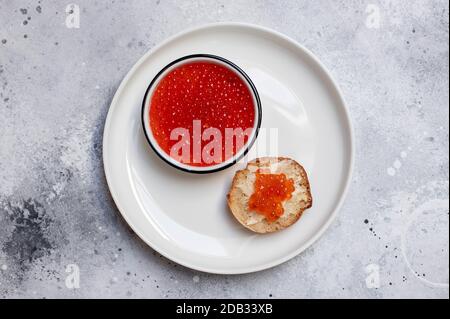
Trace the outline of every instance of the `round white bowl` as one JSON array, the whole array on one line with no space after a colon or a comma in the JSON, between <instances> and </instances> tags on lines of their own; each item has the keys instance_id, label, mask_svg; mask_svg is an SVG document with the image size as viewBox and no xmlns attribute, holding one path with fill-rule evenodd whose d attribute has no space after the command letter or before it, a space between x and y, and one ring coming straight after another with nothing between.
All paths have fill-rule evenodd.
<instances>
[{"instance_id":1,"label":"round white bowl","mask_svg":"<svg viewBox=\"0 0 450 319\"><path fill-rule=\"evenodd\" d=\"M146 91L143 99L141 116L142 120L142 125L146 139L151 147L160 158L170 165L176 168L187 172L196 173L210 173L220 171L233 165L247 153L257 138L258 132L260 128L262 116L262 111L260 98L255 86L247 74L235 64L228 60L219 56L208 54L194 54L182 57L168 64L153 78ZM153 134L150 124L149 116L151 105L151 99L154 91L157 87L160 81L172 70L184 64L195 62L202 62L204 61L221 65L234 72L247 86L252 95L255 112L254 127L247 141L242 148L231 157L222 162L208 166L195 166L180 162L173 158L160 147Z\"/></svg>"}]
</instances>

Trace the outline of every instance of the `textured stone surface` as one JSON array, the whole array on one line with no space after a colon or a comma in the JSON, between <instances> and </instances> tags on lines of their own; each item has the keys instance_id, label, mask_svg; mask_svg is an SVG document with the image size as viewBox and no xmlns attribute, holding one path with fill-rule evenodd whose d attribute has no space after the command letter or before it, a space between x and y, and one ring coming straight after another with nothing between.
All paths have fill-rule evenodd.
<instances>
[{"instance_id":1,"label":"textured stone surface","mask_svg":"<svg viewBox=\"0 0 450 319\"><path fill-rule=\"evenodd\" d=\"M65 24L65 4L60 1L2 1L0 8L0 297L213 297L307 297L311 298L328 297L377 298L384 297L448 297L449 267L448 199L449 193L449 108L448 1L260 1L74 1L81 9L80 29L68 29ZM179 266L160 256L136 237L121 218L109 194L103 173L101 147L103 125L112 96L129 68L149 49L172 34L204 23L229 20L255 23L281 31L311 49L330 70L341 86L354 121L357 149L355 173L348 198L337 219L321 239L301 255L276 268L248 275L223 276L200 273ZM67 289L66 278L73 270L69 264L76 264L80 270L80 289Z\"/></svg>"}]
</instances>

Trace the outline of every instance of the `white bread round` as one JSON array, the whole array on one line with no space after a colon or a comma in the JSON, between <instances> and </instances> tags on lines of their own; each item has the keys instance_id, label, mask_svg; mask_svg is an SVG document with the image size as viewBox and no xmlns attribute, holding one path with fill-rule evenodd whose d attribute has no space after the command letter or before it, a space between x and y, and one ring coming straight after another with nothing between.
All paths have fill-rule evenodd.
<instances>
[{"instance_id":1,"label":"white bread round","mask_svg":"<svg viewBox=\"0 0 450 319\"><path fill-rule=\"evenodd\" d=\"M303 167L294 160L282 157L265 157L263 158L258 158L248 163L246 168L236 172L229 192L227 196L228 205L235 218L245 227L257 233L268 233L277 231L285 228L295 223L301 216L304 211L312 206L312 199L308 177ZM295 188L291 198L283 202L284 213L280 218L273 222L267 221L265 217L261 214L248 210L248 205L249 199L254 190L255 173L259 168L262 172L275 174L284 173L287 178L293 179Z\"/></svg>"}]
</instances>

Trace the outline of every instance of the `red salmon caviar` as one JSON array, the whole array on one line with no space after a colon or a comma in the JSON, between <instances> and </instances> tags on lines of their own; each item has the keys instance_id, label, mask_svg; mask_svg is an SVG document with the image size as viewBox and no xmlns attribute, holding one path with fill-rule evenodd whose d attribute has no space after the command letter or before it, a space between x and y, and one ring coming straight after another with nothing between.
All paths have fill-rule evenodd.
<instances>
[{"instance_id":1,"label":"red salmon caviar","mask_svg":"<svg viewBox=\"0 0 450 319\"><path fill-rule=\"evenodd\" d=\"M177 143L179 139L171 140L171 132L177 128L186 128L190 133L190 141L193 141L193 121L201 120L201 129L216 128L221 132L222 140L225 136L225 128L240 128L244 131L249 128L253 128L255 124L255 109L253 97L249 88L241 77L228 68L219 63L203 62L192 62L181 65L170 71L159 82L153 93L150 101L151 105L149 113L151 130L156 141L163 151L170 155L172 146ZM188 164L195 166L210 166L218 163L206 163L203 159L195 164L192 158L194 144L190 142L190 160ZM222 161L226 160L225 142L222 142ZM232 157L243 147L238 147L234 144ZM244 144L248 141L248 136L244 136ZM201 143L207 144L208 140Z\"/></svg>"},{"instance_id":2,"label":"red salmon caviar","mask_svg":"<svg viewBox=\"0 0 450 319\"><path fill-rule=\"evenodd\" d=\"M258 171L256 173L256 178L254 184L254 192L251 196L248 203L249 209L265 216L266 219L271 222L275 221L284 214L284 210L282 202L291 198L292 197L292 193L295 189L293 179L288 179L284 173L276 174L263 174Z\"/></svg>"}]
</instances>

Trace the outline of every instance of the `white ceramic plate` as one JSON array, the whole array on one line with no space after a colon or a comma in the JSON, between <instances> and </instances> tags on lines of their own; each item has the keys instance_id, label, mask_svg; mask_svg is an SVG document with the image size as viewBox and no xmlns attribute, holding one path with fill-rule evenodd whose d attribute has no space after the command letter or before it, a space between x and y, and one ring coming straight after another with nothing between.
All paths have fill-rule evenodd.
<instances>
[{"instance_id":1,"label":"white ceramic plate","mask_svg":"<svg viewBox=\"0 0 450 319\"><path fill-rule=\"evenodd\" d=\"M353 163L353 140L351 124L343 99L337 87L324 67L309 51L280 33L254 25L231 23L220 23L189 30L171 38L149 52L140 59L123 80L112 101L105 125L103 145L104 167L109 188L116 204L124 218L141 239L164 256L182 265L205 272L228 274L247 273L275 266L297 255L313 243L326 230L342 203L350 180ZM152 150L144 137L140 115L143 96L150 82L160 69L177 58L194 53L207 53L221 56L237 64L250 76L257 88L262 102L262 129L278 128L278 155L293 158L303 165L309 175L313 198L313 207L305 212L299 221L289 228L273 234L257 235L243 228L228 211L226 197L233 175L244 161L217 173L198 175L180 171L163 162Z\"/></svg>"}]
</instances>

